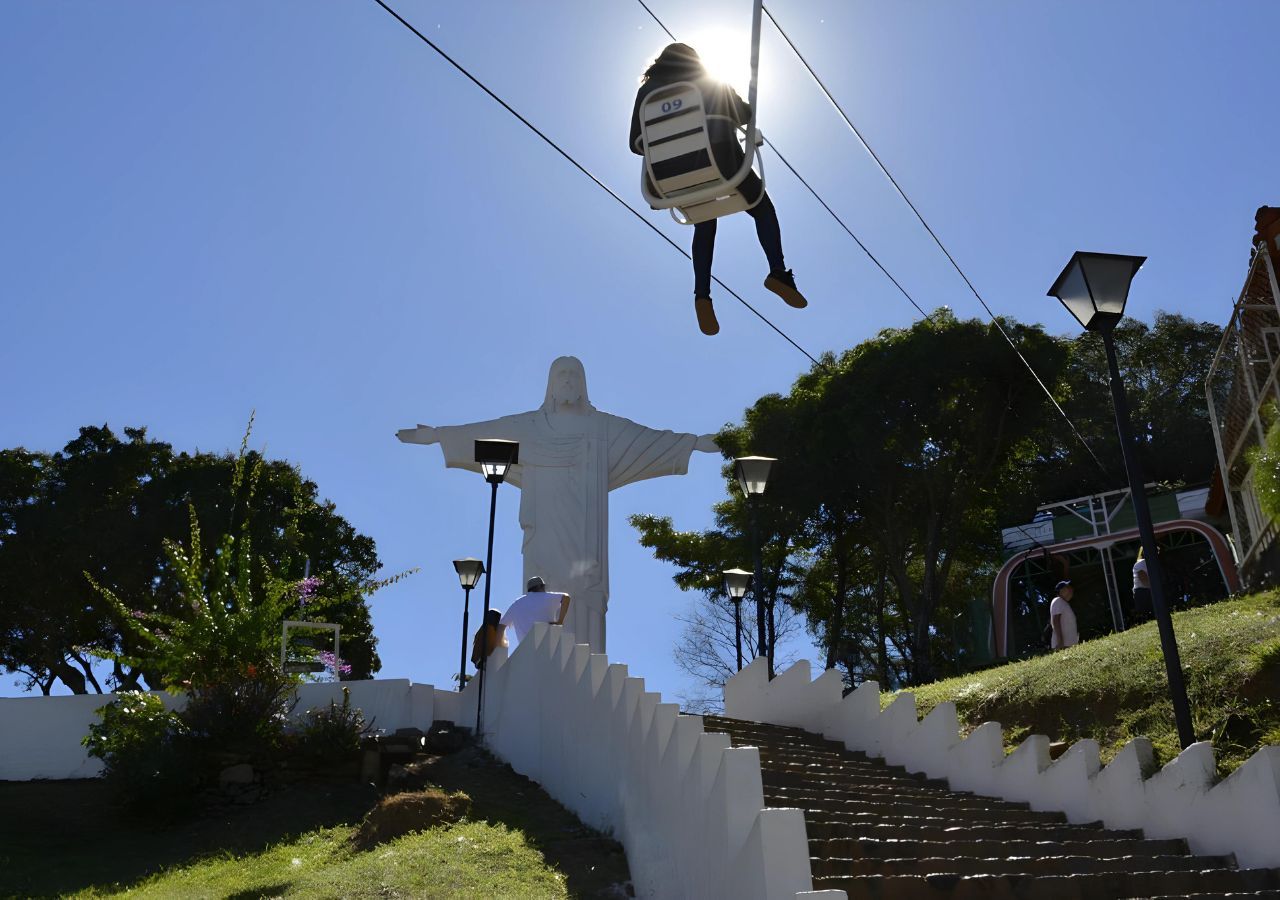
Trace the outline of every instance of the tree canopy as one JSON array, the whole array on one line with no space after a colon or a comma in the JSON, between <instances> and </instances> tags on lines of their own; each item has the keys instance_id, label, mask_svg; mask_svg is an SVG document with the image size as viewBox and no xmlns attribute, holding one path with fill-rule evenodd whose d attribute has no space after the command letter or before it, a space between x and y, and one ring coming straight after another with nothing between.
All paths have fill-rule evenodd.
<instances>
[{"instance_id":1,"label":"tree canopy","mask_svg":"<svg viewBox=\"0 0 1280 900\"><path fill-rule=\"evenodd\" d=\"M248 498L231 494L236 457L229 453L175 452L169 444L148 438L145 428L125 428L120 436L106 425L84 427L61 451L49 454L21 449L0 450L0 667L25 675L28 685L48 693L57 680L76 693L105 690L84 648L109 648L127 659L134 649L127 624L85 577L86 573L116 596L160 614L182 615L181 585L164 550L164 540L180 540L190 533L190 509L203 532L220 536L232 527L233 508ZM352 677L368 677L380 667L363 589L380 567L373 540L358 533L293 465L279 460L269 461L250 451L245 462L260 469L253 496L252 545L275 579L301 580L307 567L320 578L326 595L342 599L327 610L327 618L342 626L344 660L352 665ZM115 662L106 687L137 688L147 672Z\"/></svg>"},{"instance_id":2,"label":"tree canopy","mask_svg":"<svg viewBox=\"0 0 1280 900\"><path fill-rule=\"evenodd\" d=\"M959 663L953 623L989 594L990 579L1001 562L1000 525L1029 521L1040 503L1124 486L1102 345L1094 335L1057 339L1037 327L1002 319L1004 331L1060 402L1098 459L1075 437L994 323L959 319L941 309L907 329L889 329L839 355L829 354L796 381L788 393L763 396L717 438L726 456L763 455L778 458L760 507L766 554L787 589L776 596L803 614L830 667L842 665L851 681L874 676L887 683L926 681ZM1150 477L1183 485L1210 478L1215 457L1203 384L1221 333L1214 325L1159 312L1153 326L1128 321L1116 332L1140 446ZM716 507L717 528L701 533L677 531L668 519L633 517L644 545L681 567L675 583L713 593L707 578L750 557L743 543L743 499L726 468L728 499Z\"/></svg>"}]
</instances>

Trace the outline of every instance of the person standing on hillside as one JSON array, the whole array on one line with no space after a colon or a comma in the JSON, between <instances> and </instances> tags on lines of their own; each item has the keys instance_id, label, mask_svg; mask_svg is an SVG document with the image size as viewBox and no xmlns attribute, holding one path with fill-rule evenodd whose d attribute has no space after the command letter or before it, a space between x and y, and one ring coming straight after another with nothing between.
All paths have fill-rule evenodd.
<instances>
[{"instance_id":1,"label":"person standing on hillside","mask_svg":"<svg viewBox=\"0 0 1280 900\"><path fill-rule=\"evenodd\" d=\"M539 576L535 575L528 580L526 593L516 600L501 618L501 625L510 627L518 643L522 641L536 623L541 622L557 625L563 624L571 602L570 594L560 592L547 592L544 580Z\"/></svg>"},{"instance_id":2,"label":"person standing on hillside","mask_svg":"<svg viewBox=\"0 0 1280 900\"><path fill-rule=\"evenodd\" d=\"M1079 641L1076 616L1072 608L1073 589L1070 580L1062 580L1056 585L1057 595L1050 604L1050 613L1052 632L1051 650L1060 650L1076 645Z\"/></svg>"},{"instance_id":3,"label":"person standing on hillside","mask_svg":"<svg viewBox=\"0 0 1280 900\"><path fill-rule=\"evenodd\" d=\"M1144 551L1140 548L1133 569L1133 601L1134 609L1132 625L1137 625L1149 621L1153 618L1153 610L1147 562L1144 557Z\"/></svg>"}]
</instances>

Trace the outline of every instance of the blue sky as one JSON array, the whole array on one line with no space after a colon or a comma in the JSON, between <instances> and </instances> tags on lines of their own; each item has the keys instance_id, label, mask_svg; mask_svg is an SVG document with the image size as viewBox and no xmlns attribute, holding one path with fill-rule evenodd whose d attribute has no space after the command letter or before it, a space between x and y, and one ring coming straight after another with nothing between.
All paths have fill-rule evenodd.
<instances>
[{"instance_id":1,"label":"blue sky","mask_svg":"<svg viewBox=\"0 0 1280 900\"><path fill-rule=\"evenodd\" d=\"M438 449L398 444L397 427L473 421L538 406L551 360L565 353L582 358L595 405L654 427L713 432L765 392L785 391L807 361L728 297L717 296L722 334L705 339L693 323L689 264L368 0L182 3L13 0L0 6L0 331L8 387L0 394L0 445L57 450L84 424L139 425L179 448L230 449L256 408L255 444L298 464L357 528L375 539L388 572L419 566L423 571L372 600L385 675L445 685L456 664L462 600L450 559L483 554L488 492L478 476L444 469ZM1129 312L1146 320L1159 307L1223 324L1244 274L1255 207L1280 201L1270 158L1280 139L1269 70L1280 7L1271 2L831 2L776 0L771 8L996 310L1067 333L1067 315L1043 293L1075 248L1149 255L1132 293ZM638 73L666 39L634 1L536 3L399 1L396 8L607 182L637 204L638 162L624 144ZM760 126L927 310L946 303L965 317L982 311L767 23L761 61ZM715 271L813 353L846 348L883 328L907 325L915 312L779 163L765 157L789 261L812 306L793 311L758 286L767 269L745 216L726 221L719 231ZM687 476L639 483L611 495L610 655L668 695L683 685L671 657L680 613L697 599L673 589L670 570L639 547L625 517L636 511L671 515L681 529L705 527L722 489L717 459L697 455ZM651 1L678 37L724 42L746 59L749 3ZM500 492L494 604L519 594L517 493ZM684 245L691 234L655 212L651 219Z\"/></svg>"}]
</instances>

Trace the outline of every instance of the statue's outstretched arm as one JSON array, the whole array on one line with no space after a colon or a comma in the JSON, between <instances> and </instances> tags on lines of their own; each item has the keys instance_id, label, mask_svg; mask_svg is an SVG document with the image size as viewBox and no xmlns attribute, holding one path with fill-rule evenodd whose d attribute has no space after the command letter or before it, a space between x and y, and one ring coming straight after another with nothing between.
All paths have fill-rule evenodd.
<instances>
[{"instance_id":1,"label":"statue's outstretched arm","mask_svg":"<svg viewBox=\"0 0 1280 900\"><path fill-rule=\"evenodd\" d=\"M418 424L416 428L399 429L395 435L401 442L427 445L437 443L439 439L436 428L426 425Z\"/></svg>"},{"instance_id":2,"label":"statue's outstretched arm","mask_svg":"<svg viewBox=\"0 0 1280 900\"><path fill-rule=\"evenodd\" d=\"M698 436L694 448L696 451L713 453L721 452L719 447L715 441L715 435L707 434Z\"/></svg>"}]
</instances>

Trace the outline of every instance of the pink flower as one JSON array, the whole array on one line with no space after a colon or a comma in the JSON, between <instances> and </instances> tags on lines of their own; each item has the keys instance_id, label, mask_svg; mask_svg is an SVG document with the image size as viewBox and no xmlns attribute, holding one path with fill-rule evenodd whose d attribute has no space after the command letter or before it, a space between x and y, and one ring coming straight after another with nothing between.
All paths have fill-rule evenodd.
<instances>
[{"instance_id":1,"label":"pink flower","mask_svg":"<svg viewBox=\"0 0 1280 900\"><path fill-rule=\"evenodd\" d=\"M346 664L332 652L328 651L322 651L319 655L322 664L328 669L335 672L340 675L347 675L351 673L353 667L349 664Z\"/></svg>"}]
</instances>

